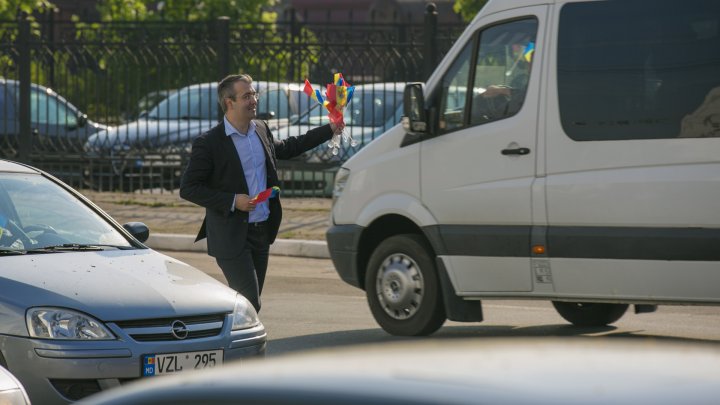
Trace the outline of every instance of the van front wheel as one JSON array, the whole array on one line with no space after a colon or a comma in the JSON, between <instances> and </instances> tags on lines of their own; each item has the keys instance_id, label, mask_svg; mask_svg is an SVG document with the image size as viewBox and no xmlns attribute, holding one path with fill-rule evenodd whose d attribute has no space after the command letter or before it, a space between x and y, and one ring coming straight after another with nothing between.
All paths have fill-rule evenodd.
<instances>
[{"instance_id":1,"label":"van front wheel","mask_svg":"<svg viewBox=\"0 0 720 405\"><path fill-rule=\"evenodd\" d=\"M431 334L441 327L446 318L439 284L439 280L430 247L420 236L411 234L393 236L381 242L370 258L366 274L365 284L368 303L374 318L382 328L390 334L402 336L422 336Z\"/></svg>"},{"instance_id":2,"label":"van front wheel","mask_svg":"<svg viewBox=\"0 0 720 405\"><path fill-rule=\"evenodd\" d=\"M615 322L621 318L628 308L628 304L595 303L577 302L567 302L553 301L552 303L556 310L564 319L577 326L604 326Z\"/></svg>"}]
</instances>

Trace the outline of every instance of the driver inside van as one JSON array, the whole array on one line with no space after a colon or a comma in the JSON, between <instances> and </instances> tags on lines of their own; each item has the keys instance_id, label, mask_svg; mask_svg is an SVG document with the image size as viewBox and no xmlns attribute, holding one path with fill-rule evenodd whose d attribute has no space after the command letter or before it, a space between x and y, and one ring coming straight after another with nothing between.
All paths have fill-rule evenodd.
<instances>
[{"instance_id":1,"label":"driver inside van","mask_svg":"<svg viewBox=\"0 0 720 405\"><path fill-rule=\"evenodd\" d=\"M512 44L513 62L505 72L505 84L491 84L473 98L472 121L475 124L500 119L513 115L519 111L524 101L529 79L531 64L535 49L534 42L530 41L524 44L520 43Z\"/></svg>"}]
</instances>

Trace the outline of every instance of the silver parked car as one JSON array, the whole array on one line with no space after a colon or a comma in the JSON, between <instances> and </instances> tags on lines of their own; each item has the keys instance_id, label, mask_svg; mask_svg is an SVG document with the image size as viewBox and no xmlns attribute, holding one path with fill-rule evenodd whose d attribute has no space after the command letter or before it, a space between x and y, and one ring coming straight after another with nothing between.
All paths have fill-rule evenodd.
<instances>
[{"instance_id":1,"label":"silver parked car","mask_svg":"<svg viewBox=\"0 0 720 405\"><path fill-rule=\"evenodd\" d=\"M405 83L375 83L355 86L354 94L349 104L345 107L344 116L346 127L344 132L356 142L354 146L341 139L341 147L334 156L328 144L323 144L308 152L301 158L309 162L323 163L345 161L365 145L400 122L402 114L403 98ZM315 103L309 110L290 125L277 130L275 136L281 139L306 133L310 129L330 123L327 110L322 105Z\"/></svg>"},{"instance_id":2,"label":"silver parked car","mask_svg":"<svg viewBox=\"0 0 720 405\"><path fill-rule=\"evenodd\" d=\"M179 186L179 181L184 165L184 158L189 156L193 139L216 125L219 120L219 106L217 100L217 83L203 83L185 87L173 93L135 121L101 131L87 139L84 149L88 156L94 158L95 168L85 174L87 184L95 189L107 190L122 189L126 191L139 188L156 187L174 188ZM266 120L273 131L296 119L310 107L310 101L298 84L260 81L254 81L253 85L259 96L257 111L258 118Z\"/></svg>"},{"instance_id":3,"label":"silver parked car","mask_svg":"<svg viewBox=\"0 0 720 405\"><path fill-rule=\"evenodd\" d=\"M344 162L371 141L400 122L402 114L404 83L376 83L355 86L353 97L343 113L346 126L344 133L355 141L354 145L340 138L340 146L335 155L328 143L324 143L296 158L297 165L295 170L281 170L279 174L284 195L289 196L332 196L335 175L337 171L339 162ZM328 112L322 105L317 103L290 125L279 129L273 134L279 139L300 135L313 128L329 123Z\"/></svg>"},{"instance_id":4,"label":"silver parked car","mask_svg":"<svg viewBox=\"0 0 720 405\"><path fill-rule=\"evenodd\" d=\"M26 391L22 384L6 369L4 367L0 367L0 404L7 405L30 405L30 401Z\"/></svg>"},{"instance_id":5,"label":"silver parked car","mask_svg":"<svg viewBox=\"0 0 720 405\"><path fill-rule=\"evenodd\" d=\"M120 225L87 199L50 175L25 165L0 159L0 364L12 372L24 385L33 403L42 404L67 403L132 380L217 366L234 359L265 355L266 331L251 304L241 295L199 270L148 248L142 244L150 232L142 222Z\"/></svg>"}]
</instances>

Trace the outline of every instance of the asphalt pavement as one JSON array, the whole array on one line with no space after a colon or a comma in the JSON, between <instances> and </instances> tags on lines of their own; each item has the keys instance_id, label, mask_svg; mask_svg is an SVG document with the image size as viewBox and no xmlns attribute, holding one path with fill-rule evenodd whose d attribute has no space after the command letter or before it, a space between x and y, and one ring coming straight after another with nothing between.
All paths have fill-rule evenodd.
<instances>
[{"instance_id":1,"label":"asphalt pavement","mask_svg":"<svg viewBox=\"0 0 720 405\"><path fill-rule=\"evenodd\" d=\"M108 192L95 192L87 190L80 190L83 194L105 211L121 224L129 222L143 222L150 228L150 237L146 243L150 247L157 250L197 252L207 252L206 241L193 242L201 224L205 213L203 208L180 198L178 193L161 190L143 190L132 193ZM325 233L330 224L331 200L326 198L282 198L283 218L277 240L271 247L271 254L276 255L318 258L329 258L325 237Z\"/></svg>"}]
</instances>

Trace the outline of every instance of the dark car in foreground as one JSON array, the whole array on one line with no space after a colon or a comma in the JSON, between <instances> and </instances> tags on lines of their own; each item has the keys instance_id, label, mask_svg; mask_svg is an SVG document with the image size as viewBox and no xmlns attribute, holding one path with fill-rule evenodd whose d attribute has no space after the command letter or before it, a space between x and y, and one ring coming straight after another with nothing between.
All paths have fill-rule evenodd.
<instances>
[{"instance_id":1,"label":"dark car in foreground","mask_svg":"<svg viewBox=\"0 0 720 405\"><path fill-rule=\"evenodd\" d=\"M708 345L617 339L573 338L563 339L449 339L400 342L315 351L235 365L179 376L142 382L88 398L83 404L92 405L191 404L266 404L281 405L314 404L513 404L714 404L720 394L720 350Z\"/></svg>"},{"instance_id":2,"label":"dark car in foreground","mask_svg":"<svg viewBox=\"0 0 720 405\"><path fill-rule=\"evenodd\" d=\"M14 374L26 388L33 404L65 404L130 381L218 366L236 359L265 355L266 331L249 301L212 277L186 264L148 248L143 244L150 232L143 223L133 222L121 226L90 201L52 176L26 165L0 159L0 364Z\"/></svg>"}]
</instances>

